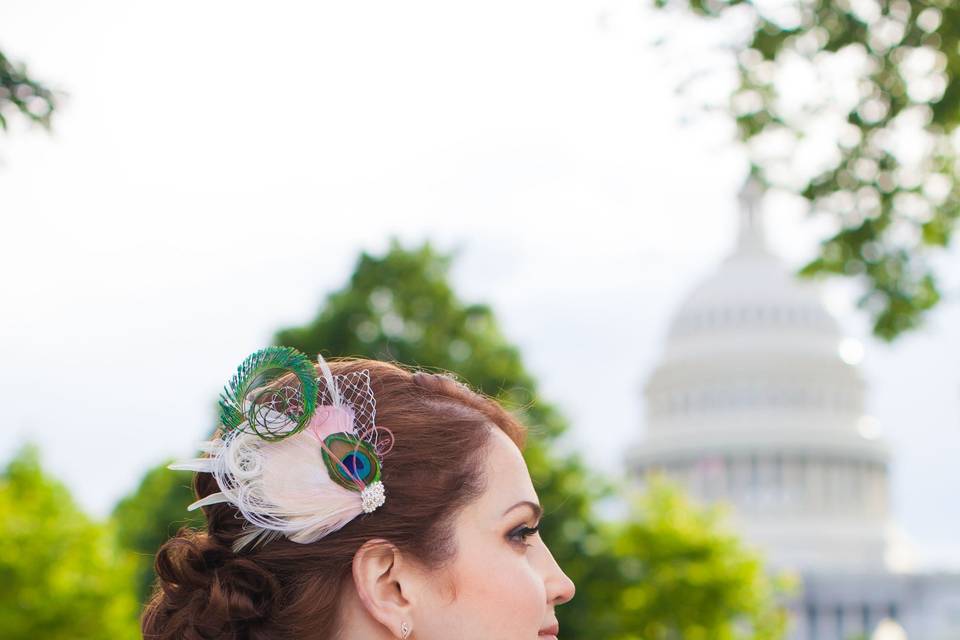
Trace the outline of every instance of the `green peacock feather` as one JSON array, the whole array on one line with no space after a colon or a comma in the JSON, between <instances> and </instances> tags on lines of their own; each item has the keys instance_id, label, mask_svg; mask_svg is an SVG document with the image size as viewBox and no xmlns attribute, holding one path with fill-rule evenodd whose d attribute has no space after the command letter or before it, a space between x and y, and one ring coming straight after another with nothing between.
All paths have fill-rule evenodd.
<instances>
[{"instance_id":1,"label":"green peacock feather","mask_svg":"<svg viewBox=\"0 0 960 640\"><path fill-rule=\"evenodd\" d=\"M318 385L313 364L306 355L290 347L268 347L252 354L245 359L224 389L219 399L220 421L226 431L240 429L251 432L266 440L280 440L301 431L308 423L316 408ZM301 384L296 404L289 402L274 389L269 388L251 401L249 409L244 413L244 404L252 392L262 389L281 376L290 372L294 373ZM279 412L296 423L295 428L290 428L288 420L280 429L273 430L262 418L262 400L266 396L274 406L280 401Z\"/></svg>"},{"instance_id":2,"label":"green peacock feather","mask_svg":"<svg viewBox=\"0 0 960 640\"><path fill-rule=\"evenodd\" d=\"M374 449L370 444L347 433L340 432L329 435L325 440L321 455L332 480L341 486L352 491L360 491L356 483L356 479L368 486L380 480L381 474L381 464Z\"/></svg>"}]
</instances>

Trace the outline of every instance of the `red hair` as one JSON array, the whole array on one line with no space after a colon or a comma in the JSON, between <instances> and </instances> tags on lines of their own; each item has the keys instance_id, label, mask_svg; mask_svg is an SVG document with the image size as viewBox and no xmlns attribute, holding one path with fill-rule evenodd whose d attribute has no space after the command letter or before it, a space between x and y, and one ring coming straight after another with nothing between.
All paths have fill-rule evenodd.
<instances>
[{"instance_id":1,"label":"red hair","mask_svg":"<svg viewBox=\"0 0 960 640\"><path fill-rule=\"evenodd\" d=\"M371 538L384 538L429 569L439 569L456 556L452 525L459 510L483 492L482 464L492 428L499 428L522 449L526 435L525 428L497 402L444 375L408 371L391 363L354 358L329 361L334 375L368 369L376 402L376 422L394 432L395 445L383 462L382 477L388 496L385 504L372 513L360 516L339 530L311 544L300 544L281 538L251 550L233 553L230 545L242 532L243 520L229 503L204 507L207 530L183 529L159 549L154 566L158 577L153 594L142 615L141 625L144 639L211 639L238 640L325 639L336 637L340 597L352 576L352 559L359 546ZM196 473L193 484L198 499L219 490L211 474Z\"/></svg>"}]
</instances>

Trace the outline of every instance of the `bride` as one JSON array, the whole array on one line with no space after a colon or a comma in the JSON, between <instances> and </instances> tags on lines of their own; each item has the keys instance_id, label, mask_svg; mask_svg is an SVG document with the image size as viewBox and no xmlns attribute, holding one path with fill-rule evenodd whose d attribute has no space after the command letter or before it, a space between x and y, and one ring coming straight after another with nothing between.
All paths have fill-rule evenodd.
<instances>
[{"instance_id":1,"label":"bride","mask_svg":"<svg viewBox=\"0 0 960 640\"><path fill-rule=\"evenodd\" d=\"M294 349L273 347L250 355L221 396L221 428L203 448L206 455L171 467L193 470L197 502L207 518L205 531L182 530L156 553L157 585L142 617L143 638L386 640L393 638L487 640L554 640L560 633L554 609L574 597L575 586L560 568L537 532L543 513L523 458L524 427L499 404L447 376L406 370L391 363L361 359L312 362Z\"/></svg>"}]
</instances>

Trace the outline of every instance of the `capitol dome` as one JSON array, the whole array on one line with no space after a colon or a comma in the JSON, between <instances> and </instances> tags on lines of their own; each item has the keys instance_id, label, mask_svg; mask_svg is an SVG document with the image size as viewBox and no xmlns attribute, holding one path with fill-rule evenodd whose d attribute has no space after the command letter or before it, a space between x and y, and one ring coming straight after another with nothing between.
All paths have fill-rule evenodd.
<instances>
[{"instance_id":1,"label":"capitol dome","mask_svg":"<svg viewBox=\"0 0 960 640\"><path fill-rule=\"evenodd\" d=\"M869 569L883 567L888 509L888 452L864 410L865 383L856 364L859 343L844 337L836 320L827 312L813 283L799 280L765 245L758 208L759 192L751 182L741 192L741 226L737 246L712 275L694 289L671 319L662 358L643 388L647 416L644 439L628 454L628 468L641 484L649 473L659 472L682 484L693 497L705 502L724 502L732 505L734 519L748 540L763 548L771 564L799 569L830 568Z\"/></svg>"}]
</instances>

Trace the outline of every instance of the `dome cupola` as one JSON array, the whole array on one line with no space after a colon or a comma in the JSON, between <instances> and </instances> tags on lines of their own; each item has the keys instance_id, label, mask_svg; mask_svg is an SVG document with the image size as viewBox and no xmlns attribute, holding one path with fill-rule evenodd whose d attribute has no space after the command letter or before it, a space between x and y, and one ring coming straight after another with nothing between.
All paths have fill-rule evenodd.
<instances>
[{"instance_id":1,"label":"dome cupola","mask_svg":"<svg viewBox=\"0 0 960 640\"><path fill-rule=\"evenodd\" d=\"M736 246L712 276L696 286L679 308L669 326L663 355L643 389L646 408L645 438L628 456L628 465L638 479L655 470L675 478L700 500L731 502L748 535L771 551L772 557L790 565L872 566L883 562L883 525L887 516L887 449L864 424L864 379L843 346L848 346L836 320L826 311L814 283L798 279L766 246L760 209L761 192L757 183L749 179L740 193L740 230Z\"/></svg>"}]
</instances>

